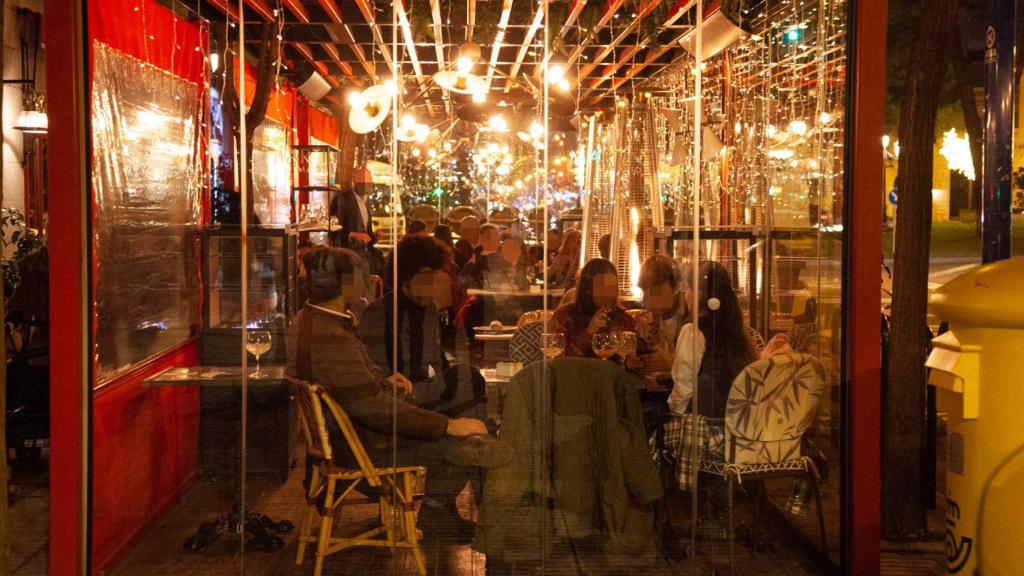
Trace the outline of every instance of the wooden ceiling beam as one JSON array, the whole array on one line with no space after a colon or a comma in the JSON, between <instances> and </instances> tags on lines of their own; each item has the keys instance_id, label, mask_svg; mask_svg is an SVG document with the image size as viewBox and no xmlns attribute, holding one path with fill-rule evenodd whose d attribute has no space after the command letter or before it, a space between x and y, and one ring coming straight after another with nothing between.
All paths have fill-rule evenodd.
<instances>
[{"instance_id":1,"label":"wooden ceiling beam","mask_svg":"<svg viewBox=\"0 0 1024 576\"><path fill-rule=\"evenodd\" d=\"M615 48L629 37L634 31L638 30L643 20L660 4L661 0L649 0L643 4L636 16L625 29L616 36L611 43L602 48L592 61L581 67L579 74L579 80L581 81L585 78L611 54Z\"/></svg>"},{"instance_id":2,"label":"wooden ceiling beam","mask_svg":"<svg viewBox=\"0 0 1024 576\"><path fill-rule=\"evenodd\" d=\"M332 22L343 26L345 36L344 43L349 47L371 79L371 81L376 81L376 74L375 67L367 60L364 52L362 46L356 43L347 24L343 21L340 9L334 0L318 0L321 7L328 15Z\"/></svg>"},{"instance_id":3,"label":"wooden ceiling beam","mask_svg":"<svg viewBox=\"0 0 1024 576\"><path fill-rule=\"evenodd\" d=\"M493 79L495 67L497 64L497 59L502 46L511 11L513 0L503 0L502 9L499 19L498 26L492 46L490 59L486 79L486 84L489 90Z\"/></svg>"},{"instance_id":4,"label":"wooden ceiling beam","mask_svg":"<svg viewBox=\"0 0 1024 576\"><path fill-rule=\"evenodd\" d=\"M524 40L517 53L516 59L510 69L509 75L511 79L515 79L537 32L543 24L543 20L544 14L542 6L538 6L531 24L526 33ZM504 92L508 93L514 82L510 81L505 83ZM580 5L586 0L579 0Z\"/></svg>"},{"instance_id":5,"label":"wooden ceiling beam","mask_svg":"<svg viewBox=\"0 0 1024 576\"><path fill-rule=\"evenodd\" d=\"M370 28L373 35L374 41L390 71L393 76L395 75L395 68L391 53L387 45L383 40L379 27L376 22L373 6L369 0L354 0L356 4Z\"/></svg>"}]
</instances>

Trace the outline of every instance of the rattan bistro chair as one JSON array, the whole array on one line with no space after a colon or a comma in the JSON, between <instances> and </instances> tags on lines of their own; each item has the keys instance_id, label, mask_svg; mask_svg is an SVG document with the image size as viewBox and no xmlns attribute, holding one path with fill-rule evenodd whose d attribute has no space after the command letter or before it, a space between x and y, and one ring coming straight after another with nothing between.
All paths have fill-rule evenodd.
<instances>
[{"instance_id":1,"label":"rattan bistro chair","mask_svg":"<svg viewBox=\"0 0 1024 576\"><path fill-rule=\"evenodd\" d=\"M321 576L324 557L351 547L369 546L411 550L419 575L425 576L426 570L416 526L416 511L414 499L414 482L425 474L425 468L419 467L375 468L346 413L321 386L289 377L299 409L300 421L307 445L307 454L315 464L307 494L307 513L299 532L296 565L302 565L307 545L316 544L315 576ZM378 499L380 525L354 536L335 536L331 530L344 505L353 503L362 496L359 492ZM358 469L343 468L334 462L324 406L338 426L358 464ZM315 531L312 524L319 517L320 529Z\"/></svg>"},{"instance_id":2,"label":"rattan bistro chair","mask_svg":"<svg viewBox=\"0 0 1024 576\"><path fill-rule=\"evenodd\" d=\"M823 510L818 486L820 478L813 460L803 453L803 435L813 424L825 385L824 369L816 358L808 354L790 353L773 356L750 363L733 381L728 400L724 422L724 450L719 454L701 459L700 471L721 477L727 482L728 500L728 526L730 570L733 564L733 498L734 486L745 481L759 482L771 478L788 477L805 478L809 484L817 508L819 529L823 553L829 554ZM754 515L753 538L757 538L758 509L763 495L763 485L758 492Z\"/></svg>"}]
</instances>

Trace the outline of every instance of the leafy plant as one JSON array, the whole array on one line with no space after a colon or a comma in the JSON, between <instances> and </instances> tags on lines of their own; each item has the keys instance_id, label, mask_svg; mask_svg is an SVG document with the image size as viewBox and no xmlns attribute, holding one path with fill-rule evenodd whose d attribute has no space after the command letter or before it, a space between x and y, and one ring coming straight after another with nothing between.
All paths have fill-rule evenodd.
<instances>
[{"instance_id":1,"label":"leafy plant","mask_svg":"<svg viewBox=\"0 0 1024 576\"><path fill-rule=\"evenodd\" d=\"M2 270L4 285L4 298L9 298L14 292L21 280L18 265L22 259L36 250L42 245L41 239L37 232L26 225L24 216L18 209L5 207L0 210L0 263Z\"/></svg>"}]
</instances>

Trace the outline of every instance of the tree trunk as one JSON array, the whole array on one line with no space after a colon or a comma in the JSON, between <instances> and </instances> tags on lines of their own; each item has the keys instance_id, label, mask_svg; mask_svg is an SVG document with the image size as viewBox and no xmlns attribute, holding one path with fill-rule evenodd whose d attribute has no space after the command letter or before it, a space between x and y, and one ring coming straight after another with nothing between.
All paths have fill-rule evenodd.
<instances>
[{"instance_id":1,"label":"tree trunk","mask_svg":"<svg viewBox=\"0 0 1024 576\"><path fill-rule=\"evenodd\" d=\"M931 196L936 118L940 90L947 64L946 53L948 42L935 42L935 38L948 38L953 30L959 0L932 0L923 12L915 41L914 63L908 69L900 113L899 139L901 146L899 169L900 193L897 217L892 308L892 333L889 352L889 373L883 422L883 470L882 530L884 538L901 539L920 536L926 529L926 510L919 490L924 486L922 458L925 447L926 380L924 363L927 344L926 322L932 200Z\"/></svg>"},{"instance_id":2,"label":"tree trunk","mask_svg":"<svg viewBox=\"0 0 1024 576\"><path fill-rule=\"evenodd\" d=\"M233 53L229 48L224 50L222 100L222 113L226 115L232 128L235 142L245 146L247 162L243 169L248 189L247 204L244 208L250 224L254 224L254 193L252 173L253 134L256 128L262 124L265 119L271 90L274 86L280 44L275 28L269 24L263 24L259 57L256 69L256 82L253 98L245 115L246 131L244 140L240 137L241 111L239 107L239 99L234 83L234 73L235 65ZM239 69L244 75L244 53ZM221 36L215 33L215 37Z\"/></svg>"},{"instance_id":3,"label":"tree trunk","mask_svg":"<svg viewBox=\"0 0 1024 576\"><path fill-rule=\"evenodd\" d=\"M967 56L962 43L959 30L954 30L950 37L950 61L952 65L971 151L975 175L975 180L971 182L971 187L969 204L971 208L979 211L979 216L975 220L977 237L981 235L980 214L982 187L984 129L978 109L973 85L971 85Z\"/></svg>"}]
</instances>

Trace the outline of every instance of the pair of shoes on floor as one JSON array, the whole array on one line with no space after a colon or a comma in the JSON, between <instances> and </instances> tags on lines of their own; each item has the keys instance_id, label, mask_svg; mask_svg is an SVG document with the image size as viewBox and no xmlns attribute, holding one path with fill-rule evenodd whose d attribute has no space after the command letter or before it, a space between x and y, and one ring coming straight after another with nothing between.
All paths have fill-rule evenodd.
<instances>
[{"instance_id":1,"label":"pair of shoes on floor","mask_svg":"<svg viewBox=\"0 0 1024 576\"><path fill-rule=\"evenodd\" d=\"M512 459L514 454L512 448L506 443L494 437L487 435L472 435L461 439L452 445L447 452L447 459L451 464L462 467L497 468L507 465Z\"/></svg>"},{"instance_id":2,"label":"pair of shoes on floor","mask_svg":"<svg viewBox=\"0 0 1024 576\"><path fill-rule=\"evenodd\" d=\"M432 540L449 544L465 545L471 543L475 537L476 523L463 518L453 503L447 503L440 506L423 505L420 511L418 525L423 534L424 540Z\"/></svg>"}]
</instances>

